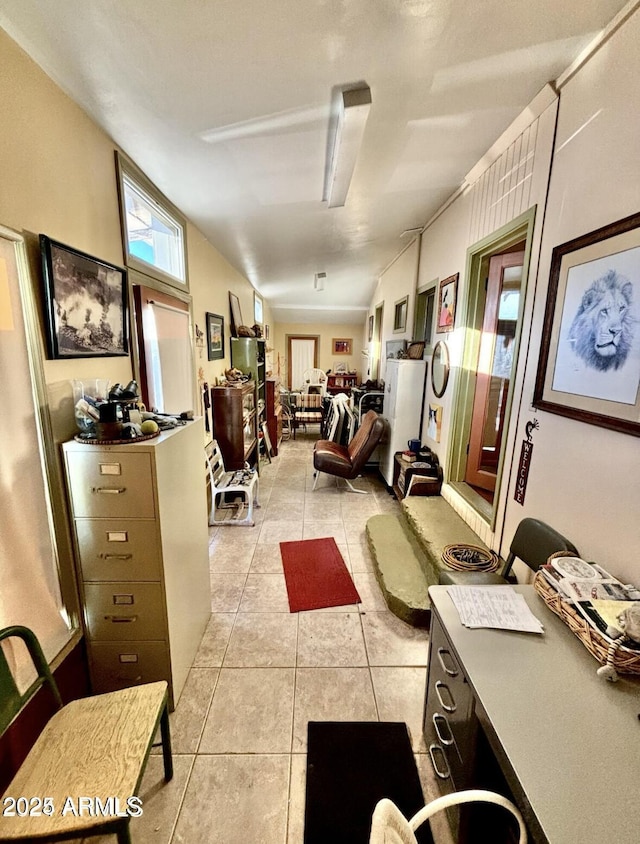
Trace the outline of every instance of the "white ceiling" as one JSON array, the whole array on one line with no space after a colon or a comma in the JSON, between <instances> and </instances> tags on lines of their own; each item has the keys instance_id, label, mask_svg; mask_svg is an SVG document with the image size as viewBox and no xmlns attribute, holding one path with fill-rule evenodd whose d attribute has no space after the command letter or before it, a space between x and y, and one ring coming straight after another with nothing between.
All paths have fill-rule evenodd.
<instances>
[{"instance_id":1,"label":"white ceiling","mask_svg":"<svg viewBox=\"0 0 640 844\"><path fill-rule=\"evenodd\" d=\"M315 0L1 0L0 25L68 92L271 303L277 321L346 322L362 320L379 274L406 244L401 232L423 225L508 125L548 81L554 80L625 3L619 0ZM366 81L372 91L372 106L346 206L330 209L322 202L332 101L340 87ZM314 273L327 272L324 292L313 291Z\"/></svg>"}]
</instances>

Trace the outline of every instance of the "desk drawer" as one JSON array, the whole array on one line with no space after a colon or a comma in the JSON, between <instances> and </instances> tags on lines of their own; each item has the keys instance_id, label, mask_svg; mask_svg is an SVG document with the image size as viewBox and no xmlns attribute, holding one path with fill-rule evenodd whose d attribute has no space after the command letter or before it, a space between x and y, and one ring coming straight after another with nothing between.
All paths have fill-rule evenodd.
<instances>
[{"instance_id":1,"label":"desk drawer","mask_svg":"<svg viewBox=\"0 0 640 844\"><path fill-rule=\"evenodd\" d=\"M115 582L113 583L85 583L85 612L91 640L113 641L155 639L164 638L166 631L162 591L159 583L145 583Z\"/></svg>"},{"instance_id":2,"label":"desk drawer","mask_svg":"<svg viewBox=\"0 0 640 844\"><path fill-rule=\"evenodd\" d=\"M67 457L69 484L75 518L116 518L120 517L155 518L155 512L150 455L146 453L133 453L94 451L88 445L86 452L68 452Z\"/></svg>"},{"instance_id":3,"label":"desk drawer","mask_svg":"<svg viewBox=\"0 0 640 844\"><path fill-rule=\"evenodd\" d=\"M91 644L92 672L93 692L100 693L115 690L139 684L161 680L170 680L170 664L168 650L165 642L161 641L140 642L124 641L116 643L98 642Z\"/></svg>"},{"instance_id":4,"label":"desk drawer","mask_svg":"<svg viewBox=\"0 0 640 844\"><path fill-rule=\"evenodd\" d=\"M76 535L83 581L159 581L161 576L160 548L156 522L152 520L98 520L80 519L75 522Z\"/></svg>"}]
</instances>

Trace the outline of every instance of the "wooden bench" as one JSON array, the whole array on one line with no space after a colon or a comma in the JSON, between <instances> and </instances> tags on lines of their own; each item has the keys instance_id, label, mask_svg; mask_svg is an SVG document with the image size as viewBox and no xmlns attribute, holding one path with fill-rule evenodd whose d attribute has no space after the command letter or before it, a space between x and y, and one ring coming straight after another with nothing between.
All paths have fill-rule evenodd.
<instances>
[{"instance_id":1,"label":"wooden bench","mask_svg":"<svg viewBox=\"0 0 640 844\"><path fill-rule=\"evenodd\" d=\"M130 844L129 818L140 814L143 803L136 797L157 729L161 728L165 781L169 781L173 775L168 713L168 690L165 680L73 701L63 707L57 687L35 635L28 628L13 626L0 631L0 638L9 649L11 637L21 639L27 647L38 676L25 692L19 692L5 652L0 648L0 732L4 732L40 688L47 687L60 708L48 722L3 796L0 817L0 842L32 841L36 840L59 841L103 834L116 834L118 844Z\"/></svg>"}]
</instances>

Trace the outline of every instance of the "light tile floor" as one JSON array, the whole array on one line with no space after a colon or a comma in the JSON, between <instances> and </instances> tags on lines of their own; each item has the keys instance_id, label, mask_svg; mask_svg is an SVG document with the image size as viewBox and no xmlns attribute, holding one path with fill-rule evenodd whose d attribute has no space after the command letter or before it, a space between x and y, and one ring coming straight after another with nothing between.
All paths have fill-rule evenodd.
<instances>
[{"instance_id":1,"label":"light tile floor","mask_svg":"<svg viewBox=\"0 0 640 844\"><path fill-rule=\"evenodd\" d=\"M411 628L388 611L376 581L365 535L365 523L372 514L399 511L377 472L354 482L370 494L360 496L336 486L335 479L322 475L313 491L312 447L317 435L309 433L283 443L279 456L261 468L260 501L255 527L210 527L211 618L171 722L175 769L173 782L163 784L161 757L154 751L141 786L144 815L130 823L133 843L184 844L303 844L307 721L312 720L403 720L408 726L427 801L437 795L421 730L427 659L427 631ZM334 536L360 595L362 604L290 614L278 542ZM450 841L442 818L433 829L437 841Z\"/></svg>"}]
</instances>

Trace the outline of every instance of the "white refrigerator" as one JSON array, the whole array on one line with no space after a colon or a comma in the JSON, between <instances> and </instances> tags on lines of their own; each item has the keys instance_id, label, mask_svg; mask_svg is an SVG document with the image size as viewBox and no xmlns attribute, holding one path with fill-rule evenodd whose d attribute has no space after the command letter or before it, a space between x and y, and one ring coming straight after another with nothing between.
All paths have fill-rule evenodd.
<instances>
[{"instance_id":1,"label":"white refrigerator","mask_svg":"<svg viewBox=\"0 0 640 844\"><path fill-rule=\"evenodd\" d=\"M389 487L393 485L394 457L396 452L407 450L409 439L421 439L420 427L421 415L424 398L424 388L426 361L409 359L388 359L386 363L384 399L384 415L389 425L386 441L381 447L380 471Z\"/></svg>"}]
</instances>

